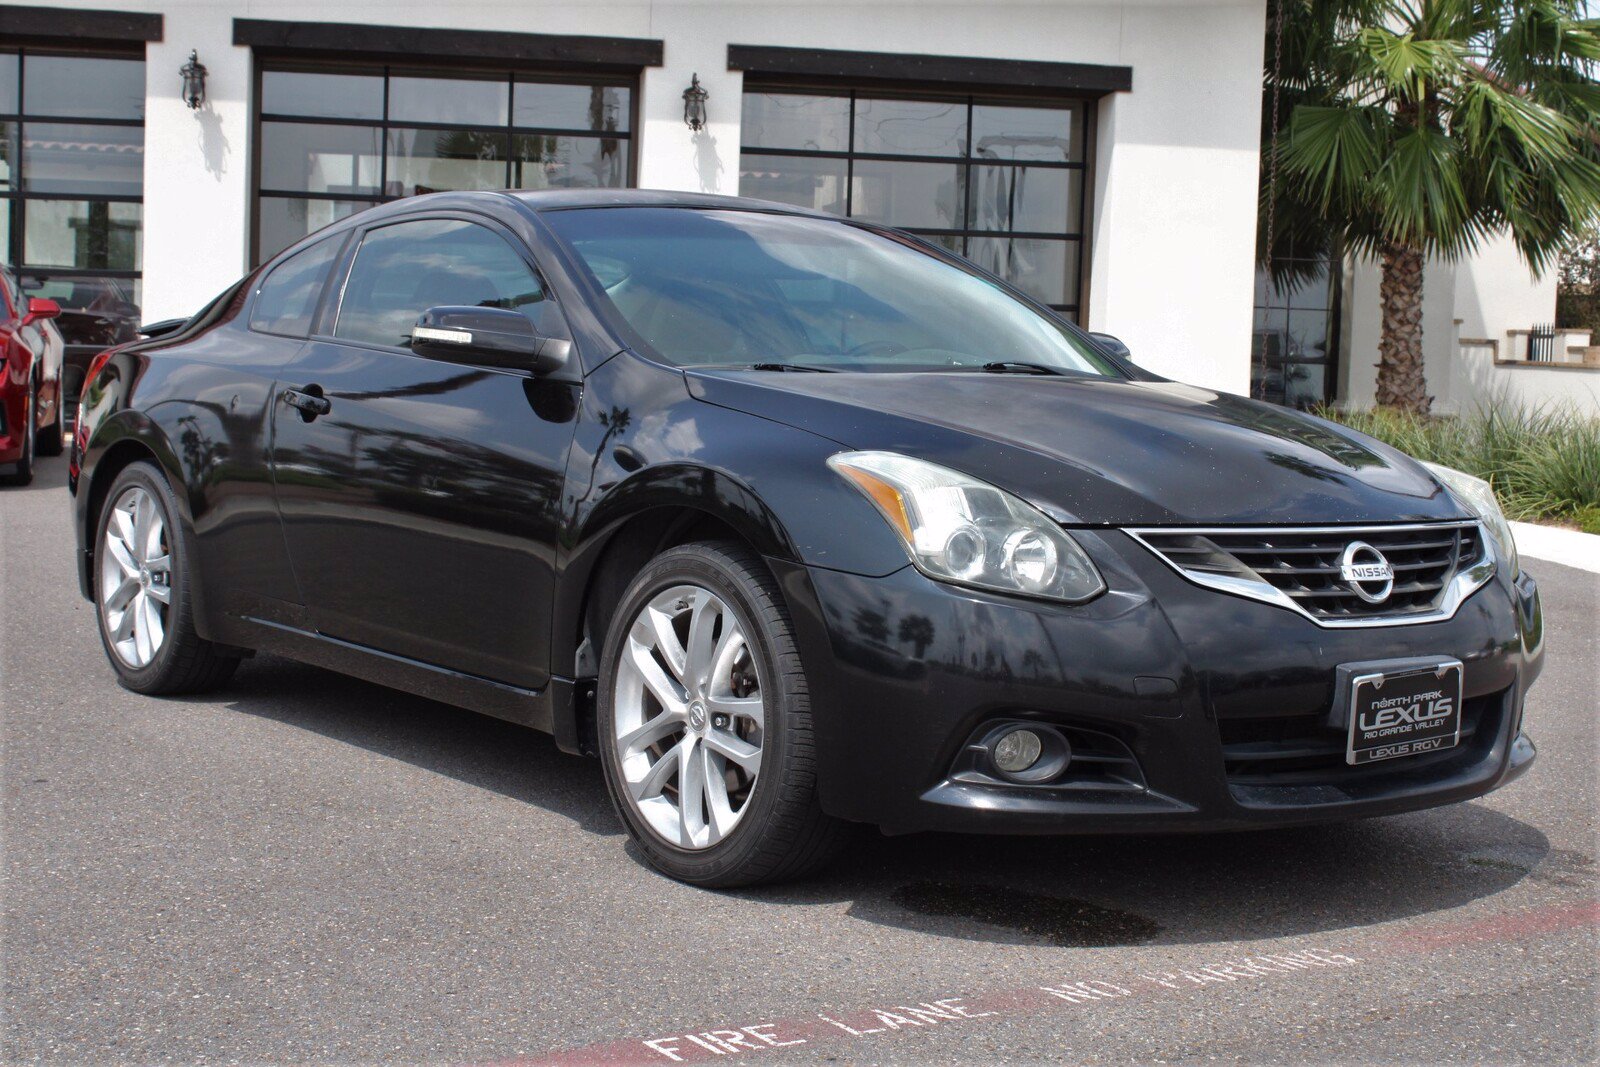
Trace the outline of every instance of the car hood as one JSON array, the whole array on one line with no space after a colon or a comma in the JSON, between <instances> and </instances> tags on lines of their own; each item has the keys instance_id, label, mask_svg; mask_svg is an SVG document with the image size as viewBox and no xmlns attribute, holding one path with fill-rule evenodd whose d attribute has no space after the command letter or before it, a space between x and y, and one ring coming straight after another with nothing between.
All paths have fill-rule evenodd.
<instances>
[{"instance_id":1,"label":"car hood","mask_svg":"<svg viewBox=\"0 0 1600 1067\"><path fill-rule=\"evenodd\" d=\"M699 399L819 434L852 449L892 450L946 465L994 483L1030 501L1063 523L1081 525L1244 525L1376 523L1470 518L1419 463L1365 435L1292 410L1174 382L973 373L784 373L729 369L688 369L689 390Z\"/></svg>"}]
</instances>

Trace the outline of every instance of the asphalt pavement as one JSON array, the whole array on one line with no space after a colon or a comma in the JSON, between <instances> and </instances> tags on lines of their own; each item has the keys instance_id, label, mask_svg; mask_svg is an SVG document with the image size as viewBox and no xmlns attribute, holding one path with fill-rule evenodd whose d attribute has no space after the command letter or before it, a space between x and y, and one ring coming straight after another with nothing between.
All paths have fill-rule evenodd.
<instances>
[{"instance_id":1,"label":"asphalt pavement","mask_svg":"<svg viewBox=\"0 0 1600 1067\"><path fill-rule=\"evenodd\" d=\"M1412 815L1292 832L1165 838L1007 839L861 834L837 868L804 884L730 893L693 890L652 873L621 832L594 762L559 753L547 736L278 658L254 658L221 693L190 699L146 699L117 687L74 579L64 460L43 460L34 487L0 490L0 768L4 784L1 1057L6 1063L703 1062L1594 1062L1597 1058L1597 691L1600 681L1600 575L1527 559L1545 595L1549 659L1526 712L1540 761L1526 778L1479 801Z\"/></svg>"}]
</instances>

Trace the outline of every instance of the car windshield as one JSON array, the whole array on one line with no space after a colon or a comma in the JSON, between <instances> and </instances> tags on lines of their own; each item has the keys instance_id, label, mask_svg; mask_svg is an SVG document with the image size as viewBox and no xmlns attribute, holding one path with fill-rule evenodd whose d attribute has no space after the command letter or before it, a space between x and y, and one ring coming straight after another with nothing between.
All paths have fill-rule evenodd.
<instances>
[{"instance_id":1,"label":"car windshield","mask_svg":"<svg viewBox=\"0 0 1600 1067\"><path fill-rule=\"evenodd\" d=\"M1123 373L1087 339L983 277L908 242L842 222L761 211L641 208L564 209L545 214L548 223L576 252L615 311L648 354L678 366L782 366L796 369L906 371L1030 368L1036 372L1119 376Z\"/></svg>"}]
</instances>

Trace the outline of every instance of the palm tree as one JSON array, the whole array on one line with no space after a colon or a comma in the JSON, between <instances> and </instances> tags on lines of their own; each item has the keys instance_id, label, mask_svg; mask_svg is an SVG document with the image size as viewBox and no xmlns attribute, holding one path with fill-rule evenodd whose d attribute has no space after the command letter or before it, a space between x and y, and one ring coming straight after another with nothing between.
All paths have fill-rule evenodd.
<instances>
[{"instance_id":1,"label":"palm tree","mask_svg":"<svg viewBox=\"0 0 1600 1067\"><path fill-rule=\"evenodd\" d=\"M1291 245L1299 256L1349 250L1380 259L1382 323L1376 402L1422 415L1429 410L1422 351L1423 265L1429 255L1452 259L1472 251L1484 238L1508 231L1528 266L1541 273L1555 262L1563 246L1600 216L1600 86L1594 77L1600 56L1600 19L1583 18L1583 0L1276 0L1276 18L1282 20L1282 44L1269 26L1262 217L1271 219L1257 249L1264 265L1284 276L1276 261Z\"/></svg>"}]
</instances>

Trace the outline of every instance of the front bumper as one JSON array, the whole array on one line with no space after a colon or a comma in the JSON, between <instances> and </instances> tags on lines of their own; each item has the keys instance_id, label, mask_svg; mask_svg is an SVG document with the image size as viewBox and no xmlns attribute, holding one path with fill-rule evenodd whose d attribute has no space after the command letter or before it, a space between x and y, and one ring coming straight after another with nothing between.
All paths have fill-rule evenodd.
<instances>
[{"instance_id":1,"label":"front bumper","mask_svg":"<svg viewBox=\"0 0 1600 1067\"><path fill-rule=\"evenodd\" d=\"M881 579L775 564L789 601L811 689L822 804L831 814L898 832L932 830L989 833L1105 833L1227 830L1333 821L1410 811L1478 797L1525 772L1534 758L1533 744L1520 732L1523 699L1543 663L1542 628L1537 588L1526 574L1513 583L1499 573L1446 621L1410 626L1328 631L1290 611L1193 586L1119 531L1073 531L1102 568L1110 590L1090 604L1073 607L984 594L931 581L909 566ZM1346 767L1332 720L1337 665L1412 656L1451 656L1464 662L1464 737L1451 751ZM997 721L1036 721L1061 727L1114 768L1091 767L1048 785L1014 785L972 774L962 755L975 734ZM1278 738L1324 755L1276 763L1240 758L1261 751L1262 738Z\"/></svg>"}]
</instances>

